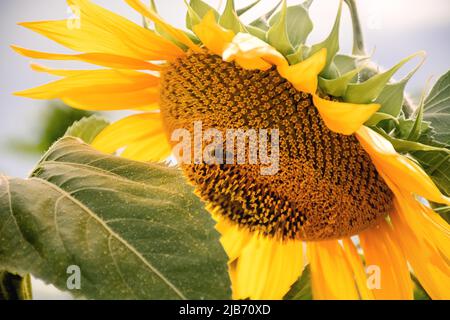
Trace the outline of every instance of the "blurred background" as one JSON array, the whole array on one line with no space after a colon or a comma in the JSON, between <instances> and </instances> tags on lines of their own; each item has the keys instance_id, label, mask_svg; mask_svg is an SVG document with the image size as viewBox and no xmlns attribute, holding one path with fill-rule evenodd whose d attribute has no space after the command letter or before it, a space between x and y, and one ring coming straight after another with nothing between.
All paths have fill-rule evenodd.
<instances>
[{"instance_id":1,"label":"blurred background","mask_svg":"<svg viewBox=\"0 0 450 320\"><path fill-rule=\"evenodd\" d=\"M39 85L54 80L51 76L30 71L28 60L14 53L9 47L12 44L43 51L64 53L68 51L54 43L17 25L17 22L43 20L62 19L70 17L71 13L64 0L1 0L0 5L0 172L9 176L25 178L50 143L74 121L89 113L74 111L63 106L57 101L38 101L12 96L13 92ZM427 51L427 60L406 88L413 98L420 95L427 81L431 76L433 82L450 67L449 59L450 45L448 38L450 31L450 0L357 0L368 52L373 53L372 61L387 68L397 63L400 59L420 50ZM319 42L327 36L334 21L339 0L315 0L311 7L310 12L315 25L308 44ZM183 29L186 10L182 0L156 0L159 12L166 20ZM142 18L125 4L123 0L93 0L98 4L103 6L141 24ZM61 293L52 286L48 286L37 280L33 280L33 291L36 299L71 299L68 293ZM341 53L351 53L352 38L350 16L344 7L341 35ZM279 0L262 0L252 11L243 16L243 20L250 22L272 8ZM57 62L50 65L65 68L80 68L81 64L70 62ZM395 77L399 79L413 68L414 61L402 69ZM225 1L215 0L204 0L213 6L223 8ZM119 112L102 114L109 119L114 120L124 115ZM253 2L253 0L236 0L236 7L240 8ZM302 0L288 1L288 5L302 3Z\"/></svg>"}]
</instances>

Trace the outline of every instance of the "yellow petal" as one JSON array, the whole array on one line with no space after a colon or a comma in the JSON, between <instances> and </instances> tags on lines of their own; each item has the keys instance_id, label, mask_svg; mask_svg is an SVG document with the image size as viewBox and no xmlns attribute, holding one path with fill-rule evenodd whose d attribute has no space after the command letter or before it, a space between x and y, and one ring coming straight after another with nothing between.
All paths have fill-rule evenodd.
<instances>
[{"instance_id":1,"label":"yellow petal","mask_svg":"<svg viewBox=\"0 0 450 320\"><path fill-rule=\"evenodd\" d=\"M350 238L345 238L347 239L343 239L343 245L344 253L350 265L355 276L355 278L358 289L361 299L366 300L371 300L375 299L372 290L369 289L367 285L367 275L363 264L360 255L359 255L353 242Z\"/></svg>"},{"instance_id":2,"label":"yellow petal","mask_svg":"<svg viewBox=\"0 0 450 320\"><path fill-rule=\"evenodd\" d=\"M45 21L20 23L21 25L45 36L71 49L82 52L99 53L106 53L125 56L145 60L172 60L180 56L185 55L183 51L169 41L142 27L126 19L87 0L68 0L69 5L79 11L79 26L70 20Z\"/></svg>"},{"instance_id":3,"label":"yellow petal","mask_svg":"<svg viewBox=\"0 0 450 320\"><path fill-rule=\"evenodd\" d=\"M318 82L318 77L321 72L326 65L326 61L327 51L325 47L307 59L295 65L282 65L278 67L278 71L280 75L289 81L297 90L311 94L315 94L317 90Z\"/></svg>"},{"instance_id":4,"label":"yellow petal","mask_svg":"<svg viewBox=\"0 0 450 320\"><path fill-rule=\"evenodd\" d=\"M171 150L166 137L160 113L141 113L143 114L132 115L112 124L103 130L93 141L92 146L98 150L107 153L112 153L124 148L121 156L134 160L143 161L162 161L166 159L170 156Z\"/></svg>"},{"instance_id":5,"label":"yellow petal","mask_svg":"<svg viewBox=\"0 0 450 320\"><path fill-rule=\"evenodd\" d=\"M233 298L238 299L282 299L289 290L292 284L298 279L302 272L304 264L303 258L302 241L290 240L283 241L263 236L257 234L253 234L250 240L243 250L240 256L231 266L231 276L233 283Z\"/></svg>"},{"instance_id":6,"label":"yellow petal","mask_svg":"<svg viewBox=\"0 0 450 320\"><path fill-rule=\"evenodd\" d=\"M27 49L16 46L11 46L13 50L22 55L31 58L36 59L59 60L76 60L111 68L141 70L162 70L161 66L141 60L112 54L102 53L67 54L63 54L49 53Z\"/></svg>"},{"instance_id":7,"label":"yellow petal","mask_svg":"<svg viewBox=\"0 0 450 320\"><path fill-rule=\"evenodd\" d=\"M317 108L322 118L329 129L335 132L347 135L355 133L381 106L378 104L361 104L345 103L323 99L316 95L313 95L314 106Z\"/></svg>"},{"instance_id":8,"label":"yellow petal","mask_svg":"<svg viewBox=\"0 0 450 320\"><path fill-rule=\"evenodd\" d=\"M61 96L60 99L66 104L74 108L85 110L97 110L101 111L114 110L139 110L143 111L154 110L158 107L159 97L159 89L151 88L126 92L101 93L94 92L79 94L72 92Z\"/></svg>"},{"instance_id":9,"label":"yellow petal","mask_svg":"<svg viewBox=\"0 0 450 320\"><path fill-rule=\"evenodd\" d=\"M315 300L335 300L339 299L346 300L354 300L359 299L358 291L356 285L353 273L350 265L345 256L342 248L337 240L329 240L331 241L308 242L308 257L310 262L313 296Z\"/></svg>"},{"instance_id":10,"label":"yellow petal","mask_svg":"<svg viewBox=\"0 0 450 320\"><path fill-rule=\"evenodd\" d=\"M146 137L129 144L121 154L122 157L138 161L164 162L171 154L171 149L164 132L160 132L151 136Z\"/></svg>"},{"instance_id":11,"label":"yellow petal","mask_svg":"<svg viewBox=\"0 0 450 320\"><path fill-rule=\"evenodd\" d=\"M17 95L37 99L52 99L59 98L77 108L91 110L113 110L142 108L152 106L159 98L159 89L158 91L159 78L149 74L128 70L79 70L75 71L71 70L59 70L43 69L41 71L49 71L54 74L67 77L38 87L15 93Z\"/></svg>"},{"instance_id":12,"label":"yellow petal","mask_svg":"<svg viewBox=\"0 0 450 320\"><path fill-rule=\"evenodd\" d=\"M90 110L113 110L130 109L142 111L153 111L159 109L159 88L155 87L148 88L136 91L111 93L107 95L99 93L93 92L89 94L77 95L70 97L60 97L67 104L75 108ZM85 70L68 70L54 69L32 63L31 66L34 71L48 73L55 76L66 77L82 74Z\"/></svg>"},{"instance_id":13,"label":"yellow petal","mask_svg":"<svg viewBox=\"0 0 450 320\"><path fill-rule=\"evenodd\" d=\"M449 254L450 238L448 231L448 224L444 221L439 225L437 225L427 219L427 215L435 214L431 209L424 206L419 203L410 195L399 196L395 201L395 206L396 212L390 215L394 226L395 238L402 248L414 272L420 283L432 299L450 299L450 269L449 264L450 258Z\"/></svg>"},{"instance_id":14,"label":"yellow petal","mask_svg":"<svg viewBox=\"0 0 450 320\"><path fill-rule=\"evenodd\" d=\"M251 238L251 233L247 230L241 227L236 224L224 219L220 219L220 221L216 224L216 228L221 235L220 241L224 249L228 256L230 262L232 262L240 256L244 247L248 244Z\"/></svg>"},{"instance_id":15,"label":"yellow petal","mask_svg":"<svg viewBox=\"0 0 450 320\"><path fill-rule=\"evenodd\" d=\"M129 5L144 16L151 20L156 24L160 26L163 30L172 36L172 37L192 50L196 52L201 52L201 50L198 46L194 44L190 38L182 31L173 27L162 19L153 9L148 6L144 4L139 0L125 0Z\"/></svg>"},{"instance_id":16,"label":"yellow petal","mask_svg":"<svg viewBox=\"0 0 450 320\"><path fill-rule=\"evenodd\" d=\"M288 65L287 61L282 54L265 42L247 33L239 33L233 38L232 42L227 45L222 56L225 62L235 61L245 69L256 69L265 70L269 69L272 65L281 66Z\"/></svg>"},{"instance_id":17,"label":"yellow petal","mask_svg":"<svg viewBox=\"0 0 450 320\"><path fill-rule=\"evenodd\" d=\"M398 188L423 197L434 202L450 205L450 199L442 195L440 191L431 179L419 165L404 156L397 153L391 143L374 131L369 128L362 126L356 133L357 138L363 147L370 156L374 164L379 172L390 179Z\"/></svg>"},{"instance_id":18,"label":"yellow petal","mask_svg":"<svg viewBox=\"0 0 450 320\"><path fill-rule=\"evenodd\" d=\"M231 42L234 36L234 32L230 30L227 30L222 27L216 22L214 14L212 10L207 13L199 24L193 26L193 30L198 37L205 46L207 48L213 53L221 56L223 52L225 47Z\"/></svg>"},{"instance_id":19,"label":"yellow petal","mask_svg":"<svg viewBox=\"0 0 450 320\"><path fill-rule=\"evenodd\" d=\"M378 226L369 229L363 232L359 236L361 245L363 249L367 267L374 267L373 274L368 276L373 277L373 282L369 279L369 283L373 283L374 287L372 291L376 299L395 299L408 300L413 299L413 288L407 263L405 258L403 252L393 238L392 231L386 221L382 221Z\"/></svg>"},{"instance_id":20,"label":"yellow petal","mask_svg":"<svg viewBox=\"0 0 450 320\"><path fill-rule=\"evenodd\" d=\"M55 69L44 66L39 64L33 63L31 63L30 66L34 71L39 72L48 73L48 74L60 77L68 77L77 75L82 74L82 73L87 70L79 70Z\"/></svg>"}]
</instances>

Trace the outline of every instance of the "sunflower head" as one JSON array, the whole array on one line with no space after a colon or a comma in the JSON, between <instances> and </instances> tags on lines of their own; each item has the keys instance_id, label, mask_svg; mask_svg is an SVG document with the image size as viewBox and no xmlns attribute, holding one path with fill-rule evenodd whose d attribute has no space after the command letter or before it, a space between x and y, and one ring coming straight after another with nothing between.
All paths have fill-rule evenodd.
<instances>
[{"instance_id":1,"label":"sunflower head","mask_svg":"<svg viewBox=\"0 0 450 320\"><path fill-rule=\"evenodd\" d=\"M98 135L92 145L108 153L120 151L122 156L143 161L165 160L177 146L172 133L183 129L189 137L197 135L196 123L201 123L200 134L213 129L216 134L226 136L229 130L264 132L277 143L269 148L278 152L278 170L272 175L261 175L262 163L227 163L197 161L196 142L182 153L196 160L188 163L181 161L181 154L176 154L186 177L196 188L196 193L207 202L222 237L222 243L229 257L230 274L235 298L281 298L302 272L304 264L303 241L307 241L308 258L311 268L315 298L412 298L412 284L409 278L408 261L427 292L436 297L448 297L449 275L448 225L430 208L417 200L417 196L436 203L450 204L432 180L418 164L400 151L436 151L449 153L447 147L417 143L423 126L421 105L415 119L406 119L407 113L404 109L403 88L416 69L398 85L390 78L412 58L425 56L422 52L412 55L386 71L380 72L367 67L369 57L365 54L353 0L347 0L355 25L355 45L352 55L339 54L339 34L343 0L340 4L335 22L328 36L317 44L307 44L307 38L313 27L308 11L312 1L288 7L284 0L264 16L248 24L241 21L240 16L258 3L236 11L234 1L228 0L221 14L201 0L186 2L188 32L175 28L159 17L153 0L150 7L138 0L125 0L147 19L145 29L86 0L69 0L70 4L79 7L82 29L68 31L64 21L22 24L82 54L52 54L14 47L19 53L34 58L60 60L80 60L107 68L96 70L55 70L35 65L34 69L60 76L61 80L18 94L41 99L60 98L76 108L108 110L127 109L139 112L111 125ZM364 265L377 264L385 269L384 290L374 291L365 284ZM401 122L413 122L407 138L400 139L394 135ZM358 236L365 258L363 262L351 240L351 236ZM236 145L227 150L223 144L210 152L238 154ZM252 152L247 150L243 158L248 159Z\"/></svg>"}]
</instances>

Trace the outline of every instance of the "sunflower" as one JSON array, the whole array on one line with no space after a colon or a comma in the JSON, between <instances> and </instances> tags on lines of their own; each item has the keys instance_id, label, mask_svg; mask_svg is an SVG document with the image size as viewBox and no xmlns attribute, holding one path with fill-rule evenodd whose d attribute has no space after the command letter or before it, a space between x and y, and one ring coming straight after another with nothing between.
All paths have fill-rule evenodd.
<instances>
[{"instance_id":1,"label":"sunflower","mask_svg":"<svg viewBox=\"0 0 450 320\"><path fill-rule=\"evenodd\" d=\"M273 16L270 24L263 18L247 26L240 21L232 0L227 1L223 15L199 0L187 3L189 31L183 31L168 24L159 16L154 5L148 6L137 0L125 1L154 25L154 30L140 26L87 0L68 0L69 5L79 10L80 28L68 28L69 20L20 23L25 27L80 53L68 54L49 53L13 47L19 54L37 59L82 61L104 67L90 70L58 70L32 64L34 70L57 76L62 79L16 94L37 99L59 99L76 108L91 110L132 110L136 113L110 125L92 142L95 148L108 153L120 152L121 156L140 161L165 161L172 153L171 133L178 128L193 130L193 121L202 121L204 128L277 128L280 132L280 171L273 176L261 176L255 165L182 164L181 168L188 181L193 184L216 221L222 244L229 258L229 271L234 299L282 299L309 262L314 299L413 299L412 272L433 299L450 299L449 226L425 201L450 205L450 199L444 196L423 169L406 155L398 153L387 138L366 124L382 106L374 102L395 72L406 62L422 53L411 56L386 72L373 75L360 82L361 65L345 70L337 68L338 37L342 2L331 34L322 42L309 47L305 43L310 21L303 15L306 32L288 33L291 13L304 14L312 1L288 9L284 0L278 13L271 12L265 18ZM379 286L369 286L366 268L374 265L380 272Z\"/></svg>"}]
</instances>

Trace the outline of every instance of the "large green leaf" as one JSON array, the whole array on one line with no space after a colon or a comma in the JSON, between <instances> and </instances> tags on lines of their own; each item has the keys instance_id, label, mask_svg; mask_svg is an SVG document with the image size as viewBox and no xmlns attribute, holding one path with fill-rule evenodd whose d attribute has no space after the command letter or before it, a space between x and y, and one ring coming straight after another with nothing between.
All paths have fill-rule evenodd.
<instances>
[{"instance_id":1,"label":"large green leaf","mask_svg":"<svg viewBox=\"0 0 450 320\"><path fill-rule=\"evenodd\" d=\"M448 152L440 151L432 151L426 152L422 151L412 152L413 157L418 160L424 169L427 173L433 180L440 189L445 195L450 196L450 155Z\"/></svg>"},{"instance_id":2,"label":"large green leaf","mask_svg":"<svg viewBox=\"0 0 450 320\"><path fill-rule=\"evenodd\" d=\"M159 164L140 163L100 153L75 138L67 137L57 142L44 157L27 180L0 177L0 269L24 275L30 273L63 290L67 290L67 267L74 265L81 269L81 289L70 291L75 295L91 299L177 299L181 298L200 299L222 299L230 297L230 285L226 268L227 257L218 241L219 235L214 229L214 222L184 180L178 169Z\"/></svg>"},{"instance_id":3,"label":"large green leaf","mask_svg":"<svg viewBox=\"0 0 450 320\"><path fill-rule=\"evenodd\" d=\"M435 139L440 142L450 146L450 71L446 72L437 82L426 99L424 106L424 120L430 121L436 132Z\"/></svg>"},{"instance_id":4,"label":"large green leaf","mask_svg":"<svg viewBox=\"0 0 450 320\"><path fill-rule=\"evenodd\" d=\"M76 122L72 124L72 126L68 128L65 134L67 136L71 136L79 138L87 143L91 143L100 132L109 125L109 122L103 118L95 115L83 118Z\"/></svg>"},{"instance_id":5,"label":"large green leaf","mask_svg":"<svg viewBox=\"0 0 450 320\"><path fill-rule=\"evenodd\" d=\"M429 122L433 129L432 136L433 139L432 144L439 147L449 149L450 143L450 70L437 81L437 82L426 99L424 105L424 111L423 118L425 123ZM432 152L414 152L413 155L420 163L444 194L450 195L450 156L449 152L441 151L434 151Z\"/></svg>"}]
</instances>

